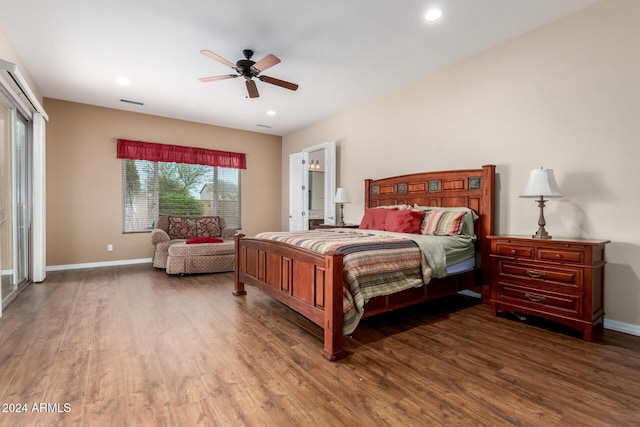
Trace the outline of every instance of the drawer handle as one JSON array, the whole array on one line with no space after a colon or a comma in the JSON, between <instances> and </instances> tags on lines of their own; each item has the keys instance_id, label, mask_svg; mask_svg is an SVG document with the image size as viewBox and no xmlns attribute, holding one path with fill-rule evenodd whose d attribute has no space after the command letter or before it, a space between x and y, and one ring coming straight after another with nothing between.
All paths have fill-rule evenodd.
<instances>
[{"instance_id":1,"label":"drawer handle","mask_svg":"<svg viewBox=\"0 0 640 427\"><path fill-rule=\"evenodd\" d=\"M518 252L514 249L512 249L511 252L511 254L515 254Z\"/></svg>"},{"instance_id":2,"label":"drawer handle","mask_svg":"<svg viewBox=\"0 0 640 427\"><path fill-rule=\"evenodd\" d=\"M562 254L558 253L555 255L555 258L560 259L562 258Z\"/></svg>"},{"instance_id":3,"label":"drawer handle","mask_svg":"<svg viewBox=\"0 0 640 427\"><path fill-rule=\"evenodd\" d=\"M545 297L528 293L525 294L526 298L533 302L540 302L540 303L545 301Z\"/></svg>"},{"instance_id":4,"label":"drawer handle","mask_svg":"<svg viewBox=\"0 0 640 427\"><path fill-rule=\"evenodd\" d=\"M528 270L527 268L526 272L530 277L535 278L541 278L545 276L545 272L543 271Z\"/></svg>"}]
</instances>

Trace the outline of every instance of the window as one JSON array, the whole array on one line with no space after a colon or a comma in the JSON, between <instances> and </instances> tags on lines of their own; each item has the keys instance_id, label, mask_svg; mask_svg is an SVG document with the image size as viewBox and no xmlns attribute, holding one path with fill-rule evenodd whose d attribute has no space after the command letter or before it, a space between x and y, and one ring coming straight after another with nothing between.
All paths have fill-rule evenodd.
<instances>
[{"instance_id":1,"label":"window","mask_svg":"<svg viewBox=\"0 0 640 427\"><path fill-rule=\"evenodd\" d=\"M123 228L124 233L148 231L152 229L159 215L218 215L224 218L228 226L237 229L241 229L240 184L240 169L190 164L124 159L122 169L124 219Z\"/></svg>"}]
</instances>

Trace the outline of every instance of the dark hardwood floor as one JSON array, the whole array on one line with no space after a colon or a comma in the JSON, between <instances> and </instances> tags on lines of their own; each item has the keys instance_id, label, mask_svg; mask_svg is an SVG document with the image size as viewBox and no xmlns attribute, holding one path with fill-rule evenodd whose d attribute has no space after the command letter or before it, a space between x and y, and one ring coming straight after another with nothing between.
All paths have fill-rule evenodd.
<instances>
[{"instance_id":1,"label":"dark hardwood floor","mask_svg":"<svg viewBox=\"0 0 640 427\"><path fill-rule=\"evenodd\" d=\"M321 357L321 329L250 286L246 297L231 296L233 273L174 277L142 265L47 273L46 282L28 287L0 318L0 426L142 425L163 426L225 425L276 426L354 425L429 426L636 426L640 424L640 338L606 330L590 343L581 340L576 333L545 322L526 322L490 315L489 307L464 296L452 297L364 320L345 346L351 354L341 362L331 363Z\"/></svg>"}]
</instances>

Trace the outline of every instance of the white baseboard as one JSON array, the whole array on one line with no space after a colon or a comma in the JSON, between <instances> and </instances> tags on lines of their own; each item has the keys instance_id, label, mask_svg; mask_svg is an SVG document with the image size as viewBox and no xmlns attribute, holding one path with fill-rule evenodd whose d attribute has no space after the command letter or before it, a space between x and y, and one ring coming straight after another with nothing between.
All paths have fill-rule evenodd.
<instances>
[{"instance_id":1,"label":"white baseboard","mask_svg":"<svg viewBox=\"0 0 640 427\"><path fill-rule=\"evenodd\" d=\"M470 290L460 290L462 291L458 291L458 293L467 296L477 298L481 298L481 294Z\"/></svg>"},{"instance_id":2,"label":"white baseboard","mask_svg":"<svg viewBox=\"0 0 640 427\"><path fill-rule=\"evenodd\" d=\"M605 318L603 324L604 328L616 331L633 335L640 336L640 325L635 325L607 319Z\"/></svg>"},{"instance_id":3,"label":"white baseboard","mask_svg":"<svg viewBox=\"0 0 640 427\"><path fill-rule=\"evenodd\" d=\"M123 260L100 262L77 264L58 265L52 266L47 266L45 271L59 271L77 269L95 268L104 267L137 264L151 263L153 258L146 258L144 259L139 259Z\"/></svg>"},{"instance_id":4,"label":"white baseboard","mask_svg":"<svg viewBox=\"0 0 640 427\"><path fill-rule=\"evenodd\" d=\"M636 325L630 324L608 319L605 318L603 324L603 328L637 336L640 336L640 325ZM481 298L481 295L472 291L468 290L464 290L457 293L477 298Z\"/></svg>"}]
</instances>

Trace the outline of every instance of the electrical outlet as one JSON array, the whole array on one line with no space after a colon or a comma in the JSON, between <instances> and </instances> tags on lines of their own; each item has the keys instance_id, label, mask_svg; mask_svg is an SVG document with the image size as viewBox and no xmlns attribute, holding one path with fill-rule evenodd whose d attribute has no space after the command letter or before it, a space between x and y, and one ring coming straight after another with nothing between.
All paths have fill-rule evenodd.
<instances>
[{"instance_id":1,"label":"electrical outlet","mask_svg":"<svg viewBox=\"0 0 640 427\"><path fill-rule=\"evenodd\" d=\"M107 251L111 252L112 250L113 252L113 246L112 244L108 244L107 247Z\"/></svg>"}]
</instances>

